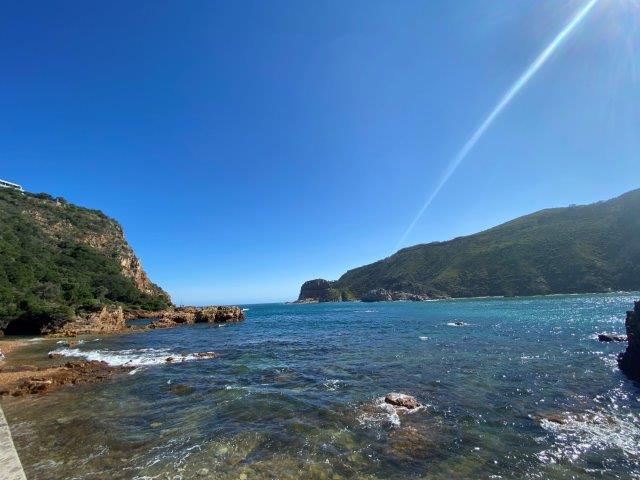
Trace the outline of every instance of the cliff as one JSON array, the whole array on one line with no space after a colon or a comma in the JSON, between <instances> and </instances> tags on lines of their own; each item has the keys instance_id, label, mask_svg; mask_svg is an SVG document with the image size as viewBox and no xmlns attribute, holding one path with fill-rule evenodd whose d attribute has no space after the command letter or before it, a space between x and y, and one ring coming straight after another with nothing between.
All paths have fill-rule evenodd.
<instances>
[{"instance_id":1,"label":"cliff","mask_svg":"<svg viewBox=\"0 0 640 480\"><path fill-rule=\"evenodd\" d=\"M388 258L348 271L336 281L314 280L316 286L328 286L326 295L317 289L311 294L311 290L303 285L300 300L313 296L319 301L334 296L333 292L347 292L355 299L407 299L485 296L518 296L565 293L591 293L624 290L640 290L640 243L631 240L640 238L640 190L635 190L613 199L588 205L549 209L524 216L479 233L446 241L418 245L403 249Z\"/></svg>"},{"instance_id":2,"label":"cliff","mask_svg":"<svg viewBox=\"0 0 640 480\"><path fill-rule=\"evenodd\" d=\"M101 212L72 205L61 198L54 198L46 194L31 194L0 188L0 330L10 334L37 334L53 331L78 318L99 318L105 307L128 310L162 310L172 305L168 294L151 282L124 236L121 225Z\"/></svg>"},{"instance_id":3,"label":"cliff","mask_svg":"<svg viewBox=\"0 0 640 480\"><path fill-rule=\"evenodd\" d=\"M619 366L622 371L632 379L640 380L640 301L635 302L634 310L627 312L627 317L625 322L628 344L625 352L622 353L618 359Z\"/></svg>"}]
</instances>

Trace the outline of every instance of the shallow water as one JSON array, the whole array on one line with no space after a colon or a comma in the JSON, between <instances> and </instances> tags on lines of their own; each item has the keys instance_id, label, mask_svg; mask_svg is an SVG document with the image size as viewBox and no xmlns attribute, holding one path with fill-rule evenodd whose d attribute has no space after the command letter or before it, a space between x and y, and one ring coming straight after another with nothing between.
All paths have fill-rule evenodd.
<instances>
[{"instance_id":1,"label":"shallow water","mask_svg":"<svg viewBox=\"0 0 640 480\"><path fill-rule=\"evenodd\" d=\"M631 308L633 295L612 294L518 299L492 299L410 303L290 305L250 305L245 323L217 326L204 325L101 338L89 337L73 353L122 364L130 360L140 368L102 384L71 388L41 397L2 400L12 433L29 479L151 479L230 478L263 479L528 478L537 479L640 478L640 386L620 375L614 360L625 344L603 344L594 337L599 332L624 332L624 311ZM419 412L397 415L380 407L378 398L391 391L413 394L426 406ZM164 357L211 350L221 355L215 359L166 364ZM36 342L36 353L62 348L54 342ZM559 414L567 420L561 425L538 417L547 414Z\"/></svg>"}]
</instances>

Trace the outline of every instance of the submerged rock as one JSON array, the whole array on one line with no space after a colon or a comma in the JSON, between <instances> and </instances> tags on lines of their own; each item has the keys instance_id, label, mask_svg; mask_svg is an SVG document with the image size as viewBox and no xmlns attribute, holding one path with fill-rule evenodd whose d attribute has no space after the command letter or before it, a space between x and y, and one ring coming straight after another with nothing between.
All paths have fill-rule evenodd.
<instances>
[{"instance_id":1,"label":"submerged rock","mask_svg":"<svg viewBox=\"0 0 640 480\"><path fill-rule=\"evenodd\" d=\"M625 335L609 334L604 333L598 335L598 340L602 342L623 342L627 340L627 336Z\"/></svg>"},{"instance_id":2,"label":"submerged rock","mask_svg":"<svg viewBox=\"0 0 640 480\"><path fill-rule=\"evenodd\" d=\"M175 384L177 385L173 385L169 386L168 391L173 394L175 395L179 395L180 396L189 394L195 391L195 387L189 386L185 384Z\"/></svg>"},{"instance_id":3,"label":"submerged rock","mask_svg":"<svg viewBox=\"0 0 640 480\"><path fill-rule=\"evenodd\" d=\"M618 357L618 363L621 370L629 377L636 380L640 380L640 301L635 301L634 310L628 311L625 324L628 343L626 350Z\"/></svg>"},{"instance_id":4,"label":"submerged rock","mask_svg":"<svg viewBox=\"0 0 640 480\"><path fill-rule=\"evenodd\" d=\"M390 393L384 397L385 403L389 404L395 407L402 407L411 410L418 408L422 406L415 397L406 394L398 393Z\"/></svg>"},{"instance_id":5,"label":"submerged rock","mask_svg":"<svg viewBox=\"0 0 640 480\"><path fill-rule=\"evenodd\" d=\"M122 366L109 366L106 362L94 361L68 362L61 366L38 367L26 366L0 370L0 395L22 396L24 395L46 393L52 390L68 385L76 385L86 383L93 383L102 381L117 373L130 372L134 367Z\"/></svg>"}]
</instances>

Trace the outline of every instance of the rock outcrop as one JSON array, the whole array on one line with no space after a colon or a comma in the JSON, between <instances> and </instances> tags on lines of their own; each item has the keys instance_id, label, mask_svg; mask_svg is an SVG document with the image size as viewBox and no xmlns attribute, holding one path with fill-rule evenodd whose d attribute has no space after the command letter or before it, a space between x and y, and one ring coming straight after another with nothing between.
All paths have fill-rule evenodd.
<instances>
[{"instance_id":1,"label":"rock outcrop","mask_svg":"<svg viewBox=\"0 0 640 480\"><path fill-rule=\"evenodd\" d=\"M342 289L334 282L321 279L314 279L306 282L302 285L298 299L296 303L307 303L330 302L334 302L347 301L353 299L349 292Z\"/></svg>"},{"instance_id":2,"label":"rock outcrop","mask_svg":"<svg viewBox=\"0 0 640 480\"><path fill-rule=\"evenodd\" d=\"M367 292L360 298L364 302L395 301L425 301L431 298L427 295L396 291L391 292L383 288L378 288Z\"/></svg>"},{"instance_id":3,"label":"rock outcrop","mask_svg":"<svg viewBox=\"0 0 640 480\"><path fill-rule=\"evenodd\" d=\"M179 307L159 312L157 312L157 320L149 324L147 328L153 329L164 328L170 328L178 325L185 324L189 325L199 323L224 323L237 322L244 319L244 312L240 307L230 306L208 306L204 307Z\"/></svg>"},{"instance_id":4,"label":"rock outcrop","mask_svg":"<svg viewBox=\"0 0 640 480\"><path fill-rule=\"evenodd\" d=\"M134 367L124 366L109 366L106 362L94 361L77 361L68 362L63 365L38 367L29 366L15 367L7 367L0 369L0 395L21 396L31 394L47 393L66 385L74 385L101 382L115 374L131 371Z\"/></svg>"},{"instance_id":5,"label":"rock outcrop","mask_svg":"<svg viewBox=\"0 0 640 480\"><path fill-rule=\"evenodd\" d=\"M104 307L98 312L92 313L77 317L72 321L64 324L58 328L48 330L42 333L55 337L71 337L84 334L107 334L125 332L133 332L164 328L170 328L182 325L190 325L198 323L223 323L238 322L244 319L244 313L242 308L234 306L207 306L205 307L181 307L171 308L159 311L135 311L124 314L122 307ZM147 325L127 325L126 321L140 318L156 319Z\"/></svg>"},{"instance_id":6,"label":"rock outcrop","mask_svg":"<svg viewBox=\"0 0 640 480\"><path fill-rule=\"evenodd\" d=\"M86 316L78 316L75 320L65 323L61 327L54 329L46 329L41 333L53 336L60 336L65 337L93 333L97 334L116 333L125 330L126 326L122 307L110 307L104 306L100 311L86 314Z\"/></svg>"},{"instance_id":7,"label":"rock outcrop","mask_svg":"<svg viewBox=\"0 0 640 480\"><path fill-rule=\"evenodd\" d=\"M602 342L622 342L627 341L627 339L626 335L622 335L612 334L603 333L598 335L598 340Z\"/></svg>"},{"instance_id":8,"label":"rock outcrop","mask_svg":"<svg viewBox=\"0 0 640 480\"><path fill-rule=\"evenodd\" d=\"M640 380L640 301L635 301L634 310L628 311L625 324L628 343L626 350L619 356L618 361L620 369L629 377L636 380Z\"/></svg>"}]
</instances>

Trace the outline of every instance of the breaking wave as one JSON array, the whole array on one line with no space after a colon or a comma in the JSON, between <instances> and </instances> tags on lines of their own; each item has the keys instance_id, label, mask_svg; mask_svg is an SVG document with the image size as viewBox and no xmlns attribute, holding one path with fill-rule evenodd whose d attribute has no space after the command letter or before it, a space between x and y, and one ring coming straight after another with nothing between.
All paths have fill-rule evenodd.
<instances>
[{"instance_id":1,"label":"breaking wave","mask_svg":"<svg viewBox=\"0 0 640 480\"><path fill-rule=\"evenodd\" d=\"M82 358L89 361L102 361L112 366L142 366L155 365L169 363L179 363L213 357L214 353L208 352L206 357L204 353L198 353L182 354L170 351L169 349L160 349L152 348L121 350L117 351L113 350L94 350L82 351L76 348L59 348L49 353L65 356Z\"/></svg>"}]
</instances>

